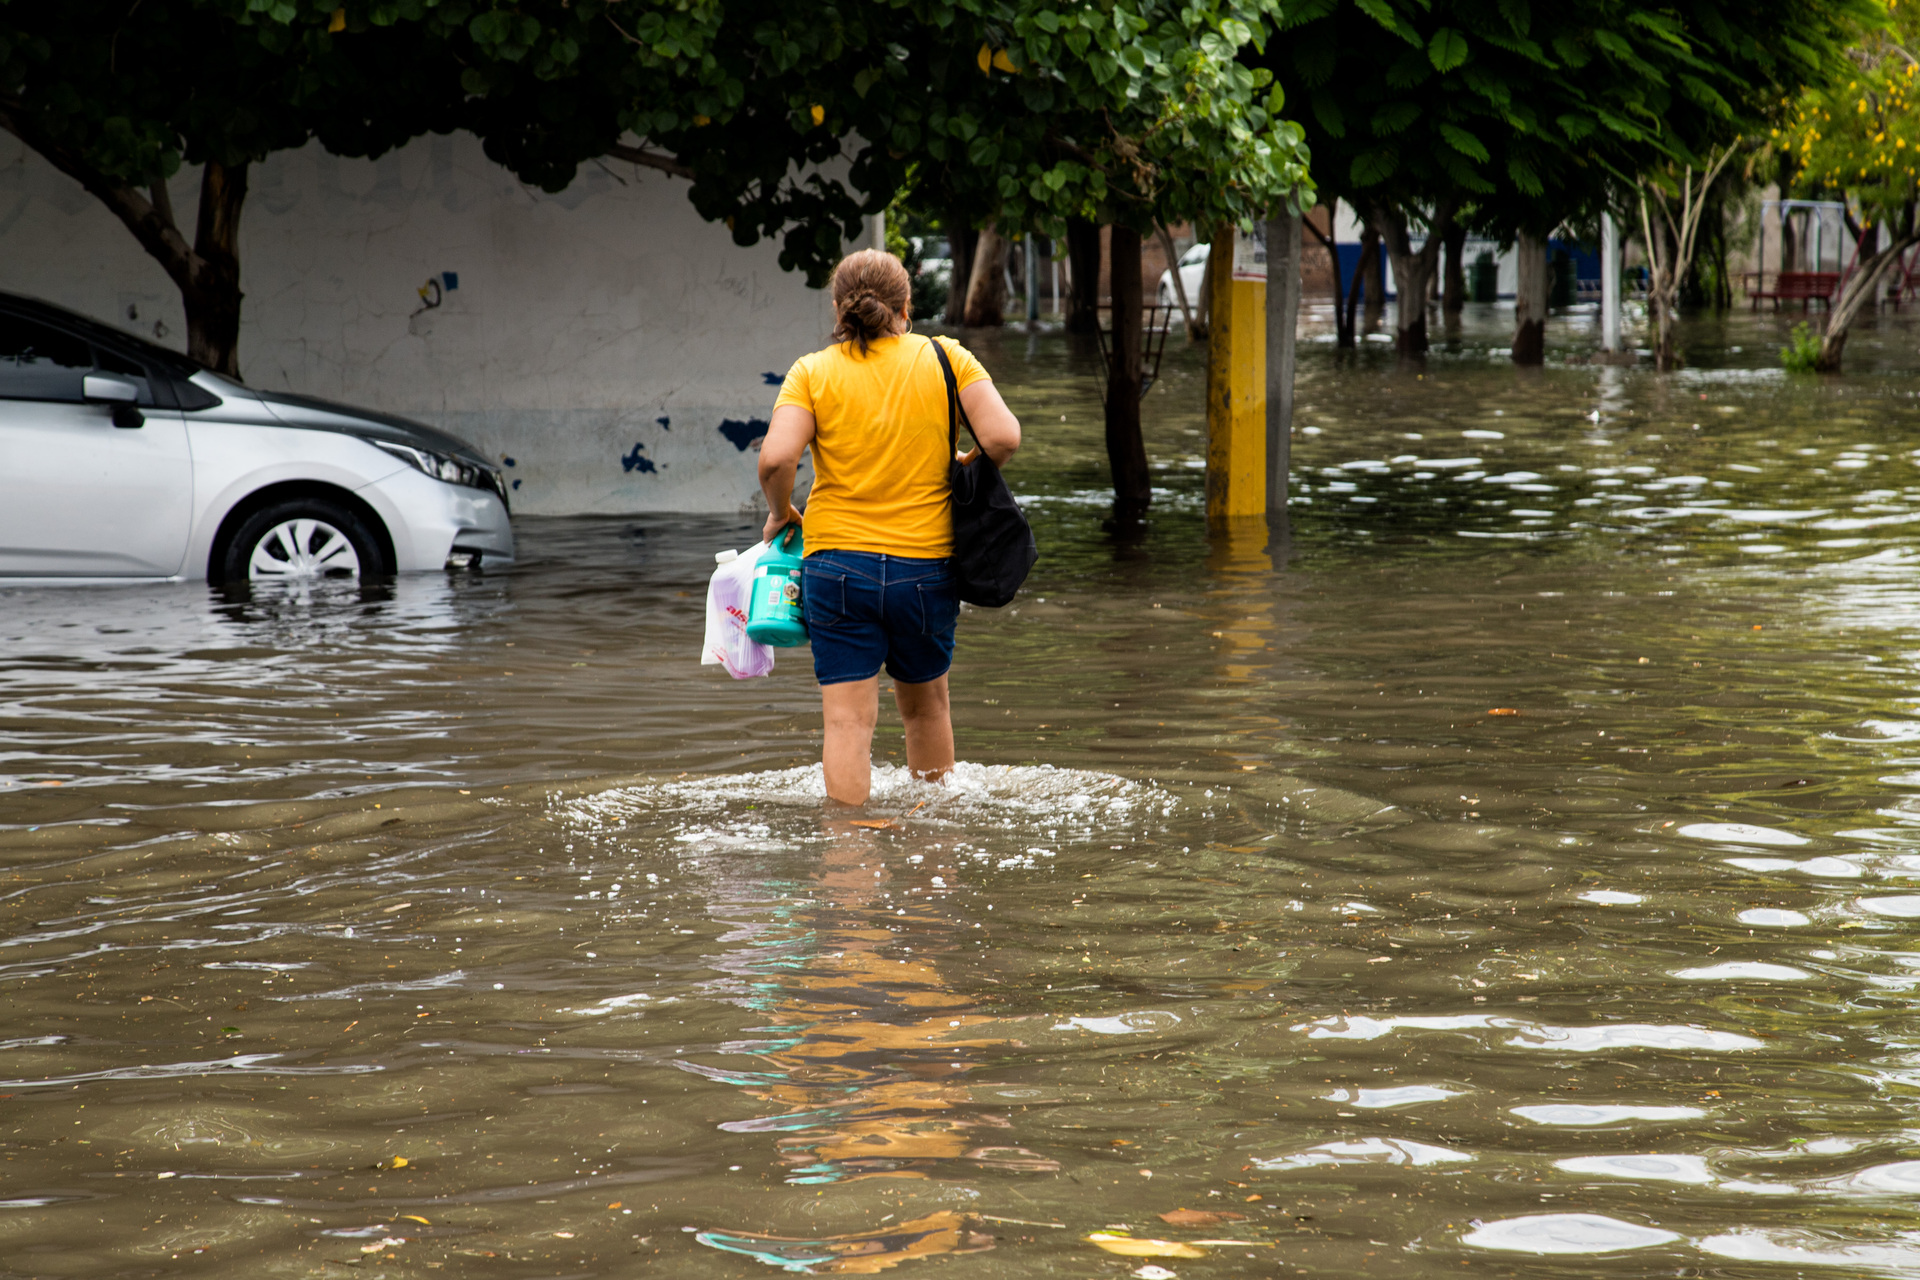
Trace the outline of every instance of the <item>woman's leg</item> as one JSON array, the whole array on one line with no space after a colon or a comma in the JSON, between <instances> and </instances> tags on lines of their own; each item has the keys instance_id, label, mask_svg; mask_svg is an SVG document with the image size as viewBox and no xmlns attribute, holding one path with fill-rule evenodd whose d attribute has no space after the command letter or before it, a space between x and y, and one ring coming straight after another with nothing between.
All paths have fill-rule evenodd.
<instances>
[{"instance_id":1,"label":"woman's leg","mask_svg":"<svg viewBox=\"0 0 1920 1280\"><path fill-rule=\"evenodd\" d=\"M869 797L871 782L871 742L877 718L878 675L861 680L822 685L824 727L823 770L828 798L849 805L863 805ZM944 705L944 677L941 697ZM949 757L951 750L949 729Z\"/></svg>"},{"instance_id":2,"label":"woman's leg","mask_svg":"<svg viewBox=\"0 0 1920 1280\"><path fill-rule=\"evenodd\" d=\"M955 751L951 720L948 676L943 674L933 680L917 684L895 681L894 694L903 720L908 768L915 776L933 781L941 780L953 768Z\"/></svg>"}]
</instances>

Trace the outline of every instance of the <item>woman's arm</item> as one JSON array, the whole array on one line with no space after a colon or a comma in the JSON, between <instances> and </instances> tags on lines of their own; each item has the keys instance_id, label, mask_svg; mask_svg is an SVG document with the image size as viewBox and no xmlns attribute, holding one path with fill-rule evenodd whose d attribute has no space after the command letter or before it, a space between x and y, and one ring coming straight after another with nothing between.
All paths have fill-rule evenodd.
<instances>
[{"instance_id":1,"label":"woman's arm","mask_svg":"<svg viewBox=\"0 0 1920 1280\"><path fill-rule=\"evenodd\" d=\"M980 379L960 390L959 397L978 442L998 468L1003 467L1021 444L1020 423L1007 406L990 379ZM973 455L970 451L961 457L969 461Z\"/></svg>"},{"instance_id":2,"label":"woman's arm","mask_svg":"<svg viewBox=\"0 0 1920 1280\"><path fill-rule=\"evenodd\" d=\"M800 520L800 514L791 501L799 461L816 434L816 419L811 412L797 405L787 404L776 408L772 414L768 431L761 444L758 465L758 478L769 507L769 514L762 540L770 541L787 525Z\"/></svg>"}]
</instances>

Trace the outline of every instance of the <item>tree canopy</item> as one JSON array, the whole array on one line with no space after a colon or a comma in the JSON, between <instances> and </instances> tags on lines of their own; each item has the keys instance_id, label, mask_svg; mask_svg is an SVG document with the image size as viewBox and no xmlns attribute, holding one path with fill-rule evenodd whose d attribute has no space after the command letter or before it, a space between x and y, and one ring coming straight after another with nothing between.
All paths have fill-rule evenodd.
<instances>
[{"instance_id":1,"label":"tree canopy","mask_svg":"<svg viewBox=\"0 0 1920 1280\"><path fill-rule=\"evenodd\" d=\"M1372 192L1428 206L1446 196L1491 212L1511 227L1533 222L1542 229L1604 201L1610 188L1661 162L1697 163L1712 150L1778 115L1783 97L1831 68L1871 0L1839 0L1814 6L1785 0L1672 0L1658 5L1609 0L1568 0L1548 6L1524 0L1309 0L1286 9L1268 64L1299 109L1322 184L1349 195Z\"/></svg>"},{"instance_id":2,"label":"tree canopy","mask_svg":"<svg viewBox=\"0 0 1920 1280\"><path fill-rule=\"evenodd\" d=\"M1798 169L1794 185L1801 195L1844 195L1865 214L1868 225L1904 216L1920 194L1920 66L1913 51L1920 48L1920 12L1896 4L1889 6L1885 23L1865 32L1831 76L1808 85L1791 104L1788 118L1770 133L1775 144L1790 153Z\"/></svg>"},{"instance_id":3,"label":"tree canopy","mask_svg":"<svg viewBox=\"0 0 1920 1280\"><path fill-rule=\"evenodd\" d=\"M131 6L106 0L0 0L0 124L79 181L116 213L183 290L193 354L232 373L240 307L237 231L249 164L314 140L340 155L375 156L426 131L467 130L520 179L552 191L567 186L583 163L611 154L691 179L691 201L743 244L779 236L782 264L821 281L866 213L883 208L903 184L920 183L948 207L1056 234L1072 216L1147 227L1160 218L1251 220L1280 198L1309 192L1301 128L1281 120L1270 73L1241 59L1275 21L1278 0L1109 0L1091 7L1058 0L838 0L798 5L762 0L194 0ZM185 164L203 167L201 208L192 240L167 201L165 179Z\"/></svg>"},{"instance_id":4,"label":"tree canopy","mask_svg":"<svg viewBox=\"0 0 1920 1280\"><path fill-rule=\"evenodd\" d=\"M610 4L602 0L521 0L512 13L513 42L481 41L507 21L495 10L468 18L469 0L377 0L365 10L368 25L419 20L468 68L463 78L475 94L466 121L497 161L546 186L564 185L579 162L607 153L667 153L692 180L691 198L703 216L727 223L740 243L783 237L782 264L822 279L865 213L883 209L903 185L917 185L937 206L1057 234L1071 216L1126 222L1145 230L1158 218L1254 219L1276 199L1309 184L1300 127L1281 120L1270 73L1242 62L1278 11L1278 0L1113 0L1093 7L1056 0L838 0L802 5L761 0L728 0L690 6ZM333 0L283 0L296 22L320 22Z\"/></svg>"}]
</instances>

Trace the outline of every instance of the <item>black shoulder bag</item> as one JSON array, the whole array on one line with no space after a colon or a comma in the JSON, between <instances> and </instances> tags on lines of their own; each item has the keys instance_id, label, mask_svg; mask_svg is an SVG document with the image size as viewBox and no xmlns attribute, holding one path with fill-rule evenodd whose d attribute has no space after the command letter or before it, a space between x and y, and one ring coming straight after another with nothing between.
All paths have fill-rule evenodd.
<instances>
[{"instance_id":1,"label":"black shoulder bag","mask_svg":"<svg viewBox=\"0 0 1920 1280\"><path fill-rule=\"evenodd\" d=\"M995 464L982 447L959 402L957 382L948 357L938 341L929 338L946 383L949 414L949 456L954 550L950 561L961 601L980 606L998 608L1011 602L1038 557L1037 546L1029 525ZM976 457L964 464L957 460L958 424L965 424L976 445Z\"/></svg>"}]
</instances>

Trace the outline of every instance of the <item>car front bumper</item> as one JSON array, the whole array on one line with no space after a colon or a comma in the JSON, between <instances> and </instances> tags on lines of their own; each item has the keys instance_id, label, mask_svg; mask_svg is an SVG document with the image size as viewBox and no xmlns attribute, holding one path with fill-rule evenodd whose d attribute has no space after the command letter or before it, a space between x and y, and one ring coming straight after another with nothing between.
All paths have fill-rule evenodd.
<instances>
[{"instance_id":1,"label":"car front bumper","mask_svg":"<svg viewBox=\"0 0 1920 1280\"><path fill-rule=\"evenodd\" d=\"M359 489L357 494L375 508L386 524L393 541L397 572L444 568L457 556L470 565L495 566L514 562L515 544L508 507L496 493L440 481L407 467Z\"/></svg>"}]
</instances>

